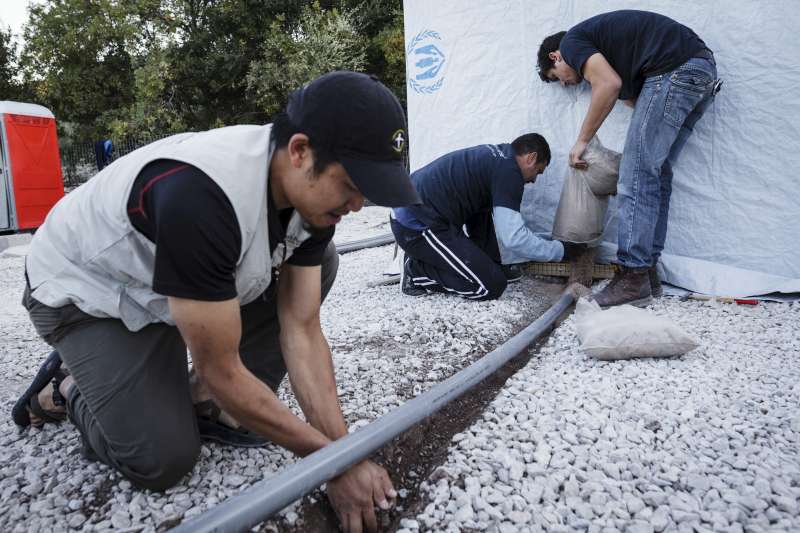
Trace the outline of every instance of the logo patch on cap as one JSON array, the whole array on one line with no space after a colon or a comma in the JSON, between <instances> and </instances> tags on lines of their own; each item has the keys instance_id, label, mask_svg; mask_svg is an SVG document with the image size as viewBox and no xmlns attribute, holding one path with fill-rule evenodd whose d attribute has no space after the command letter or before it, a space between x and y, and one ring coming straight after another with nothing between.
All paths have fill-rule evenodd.
<instances>
[{"instance_id":1,"label":"logo patch on cap","mask_svg":"<svg viewBox=\"0 0 800 533\"><path fill-rule=\"evenodd\" d=\"M394 151L398 153L402 153L404 149L406 141L404 129L398 129L392 136L392 147Z\"/></svg>"}]
</instances>

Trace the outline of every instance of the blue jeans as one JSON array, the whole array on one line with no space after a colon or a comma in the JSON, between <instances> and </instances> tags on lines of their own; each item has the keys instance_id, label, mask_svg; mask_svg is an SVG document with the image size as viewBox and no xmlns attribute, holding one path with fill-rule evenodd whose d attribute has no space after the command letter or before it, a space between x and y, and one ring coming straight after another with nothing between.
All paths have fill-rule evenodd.
<instances>
[{"instance_id":1,"label":"blue jeans","mask_svg":"<svg viewBox=\"0 0 800 533\"><path fill-rule=\"evenodd\" d=\"M717 74L714 60L692 58L673 71L647 78L636 103L631 123L628 130L620 168L618 190L619 213L617 262L625 267L634 268L648 267L656 263L664 247L667 227L670 197L672 189L672 167L692 132L695 125L713 100L713 90Z\"/></svg>"}]
</instances>

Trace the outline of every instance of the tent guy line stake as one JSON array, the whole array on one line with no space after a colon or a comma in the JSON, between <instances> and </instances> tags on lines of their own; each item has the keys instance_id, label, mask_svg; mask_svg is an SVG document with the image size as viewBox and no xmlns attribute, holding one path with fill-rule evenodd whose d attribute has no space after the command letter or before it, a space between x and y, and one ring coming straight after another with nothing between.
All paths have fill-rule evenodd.
<instances>
[{"instance_id":1,"label":"tent guy line stake","mask_svg":"<svg viewBox=\"0 0 800 533\"><path fill-rule=\"evenodd\" d=\"M273 477L259 481L243 492L232 497L193 519L183 522L171 531L177 533L234 532L246 531L370 455L397 436L459 397L491 375L510 360L528 348L530 344L552 328L555 322L575 300L571 293L565 291L556 302L544 314L502 345L461 371L367 425L287 467Z\"/></svg>"},{"instance_id":2,"label":"tent guy line stake","mask_svg":"<svg viewBox=\"0 0 800 533\"><path fill-rule=\"evenodd\" d=\"M740 298L725 296L715 296L694 293L687 295L687 299L703 301L710 301L715 300L724 303L735 303L741 305L758 305L759 300L751 298Z\"/></svg>"}]
</instances>

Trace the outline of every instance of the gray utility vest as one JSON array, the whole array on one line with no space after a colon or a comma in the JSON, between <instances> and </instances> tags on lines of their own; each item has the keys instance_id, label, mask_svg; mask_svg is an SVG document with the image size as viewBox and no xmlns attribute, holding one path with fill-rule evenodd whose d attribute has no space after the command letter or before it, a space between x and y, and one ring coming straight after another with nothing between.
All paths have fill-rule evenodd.
<instances>
[{"instance_id":1,"label":"gray utility vest","mask_svg":"<svg viewBox=\"0 0 800 533\"><path fill-rule=\"evenodd\" d=\"M152 292L156 247L132 226L127 211L127 202L135 179L146 164L158 159L172 159L193 165L203 171L218 184L233 206L241 234L242 246L236 269L236 289L241 306L253 301L270 285L272 268L290 257L295 248L310 236L296 210L289 223L285 243L281 243L271 256L269 249L267 186L268 172L274 148L270 141L271 126L246 126L242 125L202 132L175 135L145 146L115 161L94 177L58 202L34 236L26 262L33 297L51 308L73 304L89 315L102 318L119 318L130 331L137 331L152 323L174 324L169 312L166 297Z\"/></svg>"}]
</instances>

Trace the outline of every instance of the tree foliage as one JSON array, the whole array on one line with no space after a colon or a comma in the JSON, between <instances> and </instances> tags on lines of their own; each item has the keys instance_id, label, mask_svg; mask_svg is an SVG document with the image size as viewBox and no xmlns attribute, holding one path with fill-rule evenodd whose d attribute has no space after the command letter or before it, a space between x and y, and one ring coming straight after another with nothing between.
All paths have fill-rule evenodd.
<instances>
[{"instance_id":1,"label":"tree foliage","mask_svg":"<svg viewBox=\"0 0 800 533\"><path fill-rule=\"evenodd\" d=\"M10 29L4 29L0 26L0 100L18 100L23 99L24 89L18 75L18 55L17 44L13 41L13 36Z\"/></svg>"},{"instance_id":2,"label":"tree foliage","mask_svg":"<svg viewBox=\"0 0 800 533\"><path fill-rule=\"evenodd\" d=\"M365 64L365 40L356 30L349 14L335 9L323 11L318 3L314 2L303 9L296 23L287 25L284 17L279 17L271 24L263 43L261 57L252 63L247 78L248 87L254 92L256 104L268 114L273 114L284 107L289 93L306 82L330 70L362 70Z\"/></svg>"},{"instance_id":3,"label":"tree foliage","mask_svg":"<svg viewBox=\"0 0 800 533\"><path fill-rule=\"evenodd\" d=\"M350 69L376 74L405 101L405 83L401 0L322 0L312 3L289 0L48 0L30 5L30 18L24 29L25 43L19 63L29 88L26 100L48 105L62 122L71 123L64 131L73 137L88 140L109 136L148 136L241 123L262 123L283 107L289 92L323 72L334 69ZM2 54L16 55L7 38L0 32L0 70L9 63Z\"/></svg>"},{"instance_id":4,"label":"tree foliage","mask_svg":"<svg viewBox=\"0 0 800 533\"><path fill-rule=\"evenodd\" d=\"M135 69L133 87L134 99L130 105L103 113L100 117L101 123L108 124L110 136L116 138L152 138L165 134L185 131L187 127L174 102L176 87L170 76L170 65L166 58L163 50L155 48L144 59L143 63Z\"/></svg>"},{"instance_id":5,"label":"tree foliage","mask_svg":"<svg viewBox=\"0 0 800 533\"><path fill-rule=\"evenodd\" d=\"M60 119L80 124L82 133L89 135L98 129L95 120L104 112L130 105L133 100L133 58L131 54L138 32L136 22L126 7L127 3L108 0L59 0L44 4L30 3L30 18L24 29L25 43L21 62L27 78L33 84L36 99L51 108Z\"/></svg>"}]
</instances>

